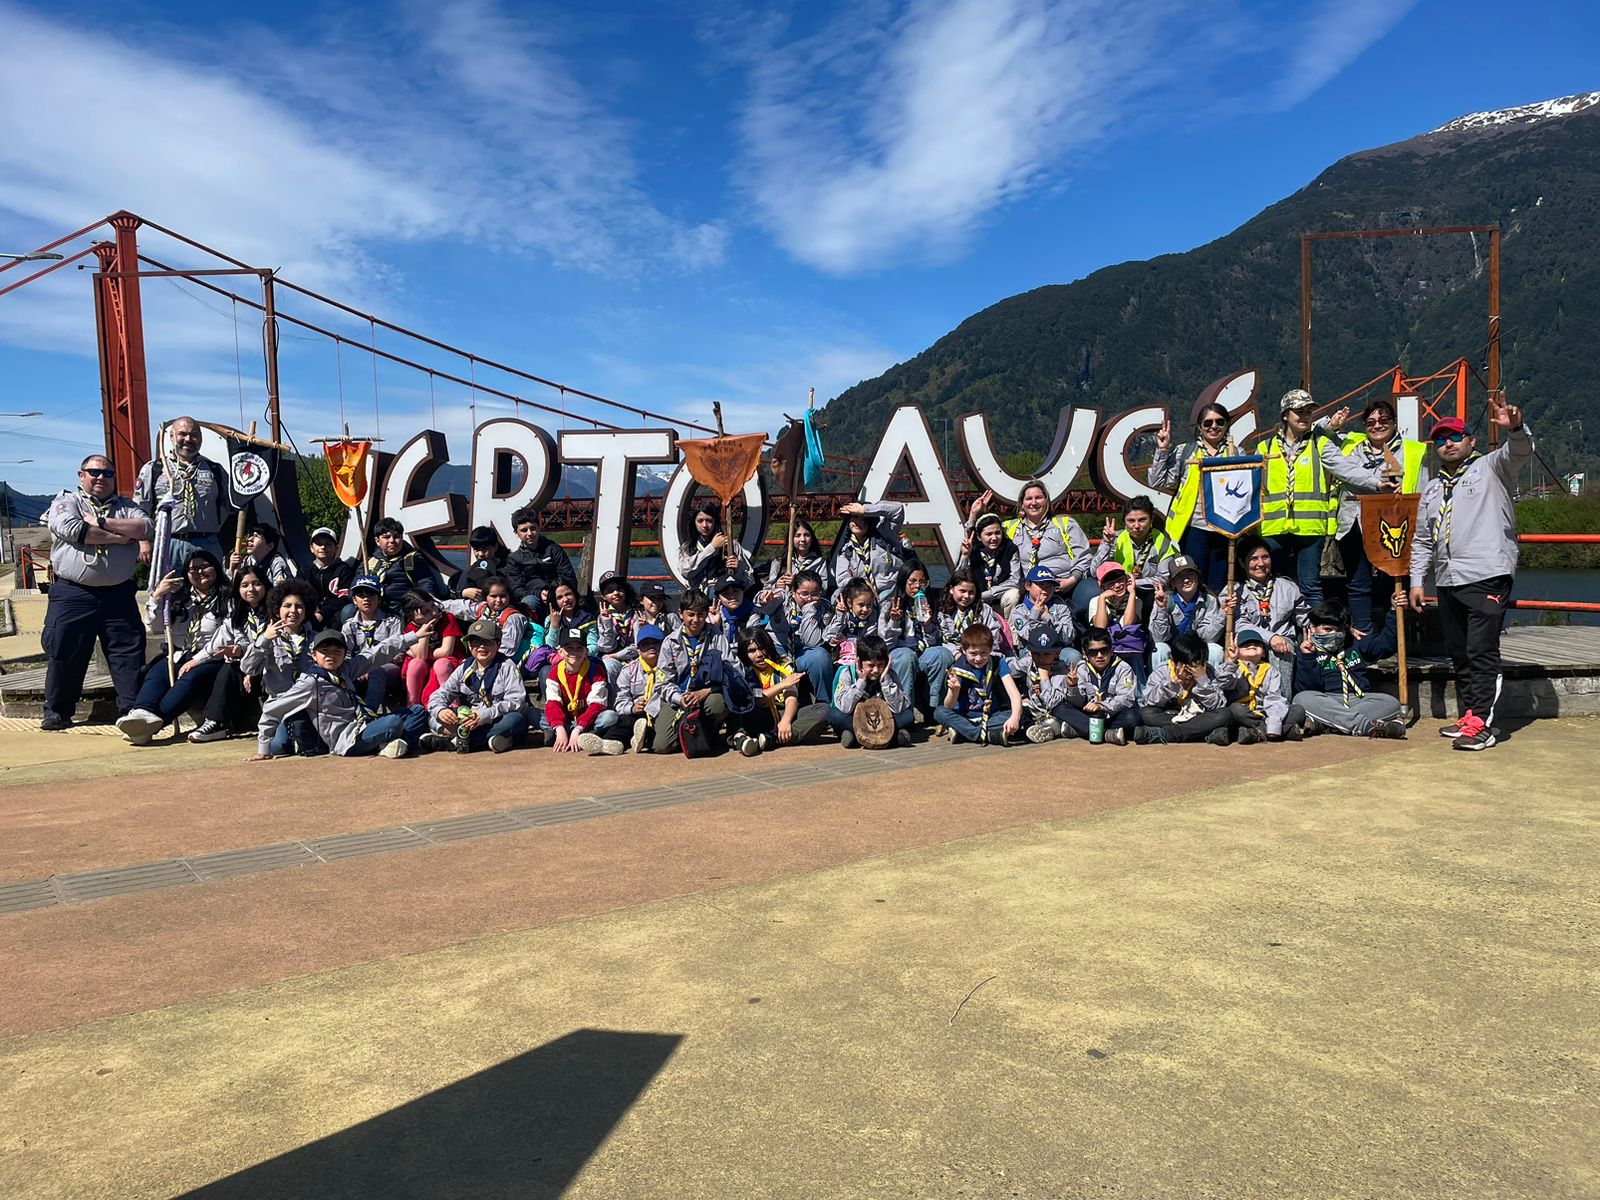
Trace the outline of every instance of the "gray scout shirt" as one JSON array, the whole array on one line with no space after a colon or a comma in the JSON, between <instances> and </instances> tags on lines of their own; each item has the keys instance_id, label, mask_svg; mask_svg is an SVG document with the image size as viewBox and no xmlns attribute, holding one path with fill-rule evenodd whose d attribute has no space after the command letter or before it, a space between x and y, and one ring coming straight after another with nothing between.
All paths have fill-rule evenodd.
<instances>
[{"instance_id":1,"label":"gray scout shirt","mask_svg":"<svg viewBox=\"0 0 1600 1200\"><path fill-rule=\"evenodd\" d=\"M344 756L350 753L361 730L373 716L365 707L354 680L397 657L417 641L416 633L405 633L374 648L370 654L347 657L337 673L330 673L313 663L286 691L269 697L263 705L258 730L258 754L269 754L272 739L282 721L303 710L308 712L321 739L337 755Z\"/></svg>"},{"instance_id":2,"label":"gray scout shirt","mask_svg":"<svg viewBox=\"0 0 1600 1200\"><path fill-rule=\"evenodd\" d=\"M1035 566L1046 566L1053 570L1064 587L1070 581L1074 583L1089 573L1090 546L1087 536L1079 523L1071 517L1059 515L1047 518L1043 526L1033 527L1022 517L1013 518L1005 523L1006 534L1016 543L1022 575Z\"/></svg>"},{"instance_id":3,"label":"gray scout shirt","mask_svg":"<svg viewBox=\"0 0 1600 1200\"><path fill-rule=\"evenodd\" d=\"M861 700L874 697L883 699L891 712L897 714L905 710L909 701L892 672L886 670L877 680L870 680L858 675L839 695L834 705L840 713L850 714Z\"/></svg>"},{"instance_id":4,"label":"gray scout shirt","mask_svg":"<svg viewBox=\"0 0 1600 1200\"><path fill-rule=\"evenodd\" d=\"M790 594L778 589L768 589L758 596L756 611L764 621L778 648L792 657L797 656L806 650L823 644L825 630L832 614L821 598L803 606Z\"/></svg>"},{"instance_id":5,"label":"gray scout shirt","mask_svg":"<svg viewBox=\"0 0 1600 1200\"><path fill-rule=\"evenodd\" d=\"M1175 677L1176 662L1170 661L1161 669L1152 671L1146 683L1143 698L1143 705L1179 712L1186 700L1192 699L1202 712L1217 710L1226 707L1226 699L1216 679L1206 668L1202 667L1202 674L1187 692Z\"/></svg>"},{"instance_id":6,"label":"gray scout shirt","mask_svg":"<svg viewBox=\"0 0 1600 1200\"><path fill-rule=\"evenodd\" d=\"M104 587L120 585L132 579L138 564L139 547L133 543L95 545L85 544L87 530L102 518L109 520L138 520L144 523L143 541L151 538L154 529L146 513L130 499L114 495L101 504L80 490L63 491L51 505L45 517L45 523L54 539L50 551L51 578L66 580L87 587Z\"/></svg>"},{"instance_id":7,"label":"gray scout shirt","mask_svg":"<svg viewBox=\"0 0 1600 1200\"><path fill-rule=\"evenodd\" d=\"M231 511L223 482L226 477L222 467L204 456L198 456L193 464L185 464L174 456L165 459L155 458L145 463L138 474L133 495L134 502L153 518L163 502L172 499L172 532L179 537L214 536L222 529L226 515Z\"/></svg>"},{"instance_id":8,"label":"gray scout shirt","mask_svg":"<svg viewBox=\"0 0 1600 1200\"><path fill-rule=\"evenodd\" d=\"M343 623L341 628L349 655L367 654L379 644L401 634L405 629L400 617L380 612L378 618L372 621L365 620L359 613Z\"/></svg>"},{"instance_id":9,"label":"gray scout shirt","mask_svg":"<svg viewBox=\"0 0 1600 1200\"><path fill-rule=\"evenodd\" d=\"M1091 700L1098 699L1108 717L1134 706L1137 696L1135 675L1128 663L1114 656L1104 673L1096 672L1087 659L1076 664L1076 687L1071 690L1068 701L1073 707L1081 709Z\"/></svg>"},{"instance_id":10,"label":"gray scout shirt","mask_svg":"<svg viewBox=\"0 0 1600 1200\"><path fill-rule=\"evenodd\" d=\"M856 578L866 579L880 596L892 589L905 558L905 548L899 538L904 524L905 510L902 504L886 501L864 505L864 516L877 518L873 531L864 539L858 540L849 534L847 517L833 558L832 573L837 595L850 580Z\"/></svg>"},{"instance_id":11,"label":"gray scout shirt","mask_svg":"<svg viewBox=\"0 0 1600 1200\"><path fill-rule=\"evenodd\" d=\"M241 670L248 675L262 674L268 695L276 695L289 689L298 677L312 665L310 654L310 642L312 631L308 624L296 635L286 631L271 639L259 636L248 645L241 660Z\"/></svg>"},{"instance_id":12,"label":"gray scout shirt","mask_svg":"<svg viewBox=\"0 0 1600 1200\"><path fill-rule=\"evenodd\" d=\"M438 714L445 708L472 705L482 727L487 727L508 714L524 711L527 704L526 689L519 666L504 654L497 654L487 669L481 668L475 659L470 657L459 664L447 679L428 699L427 708L430 719L436 726Z\"/></svg>"},{"instance_id":13,"label":"gray scout shirt","mask_svg":"<svg viewBox=\"0 0 1600 1200\"><path fill-rule=\"evenodd\" d=\"M1309 609L1296 582L1283 576L1274 576L1264 584L1248 579L1235 583L1235 591L1238 599L1235 615L1235 625L1259 628L1267 637L1282 636L1292 643L1299 643Z\"/></svg>"},{"instance_id":14,"label":"gray scout shirt","mask_svg":"<svg viewBox=\"0 0 1600 1200\"><path fill-rule=\"evenodd\" d=\"M637 717L640 703L644 703L644 715L651 723L658 717L668 677L659 663L654 671L647 667L642 658L635 658L622 668L616 683L617 696L614 708L623 717Z\"/></svg>"},{"instance_id":15,"label":"gray scout shirt","mask_svg":"<svg viewBox=\"0 0 1600 1200\"><path fill-rule=\"evenodd\" d=\"M146 602L146 626L151 634L158 636L168 631L167 616L170 606L171 630L168 640L174 654L180 657L189 653L198 654L208 647L218 628L223 624L222 613L228 597L219 589L214 589L209 597L198 599L192 594L181 603L175 602L169 605L151 595Z\"/></svg>"},{"instance_id":16,"label":"gray scout shirt","mask_svg":"<svg viewBox=\"0 0 1600 1200\"><path fill-rule=\"evenodd\" d=\"M1255 667L1250 678L1244 674L1244 663L1226 661L1216 677L1229 702L1250 702L1252 710L1264 716L1267 734L1275 737L1281 735L1288 714L1289 704L1280 671L1265 658L1263 662L1267 669L1252 698L1250 694Z\"/></svg>"},{"instance_id":17,"label":"gray scout shirt","mask_svg":"<svg viewBox=\"0 0 1600 1200\"><path fill-rule=\"evenodd\" d=\"M719 549L709 544L700 547L696 538L681 549L678 558L679 567L688 589L704 591L709 596L717 581L729 574L726 562L727 548ZM731 546L739 561L739 567L733 573L748 591L754 586L754 576L749 555L741 543L734 541Z\"/></svg>"},{"instance_id":18,"label":"gray scout shirt","mask_svg":"<svg viewBox=\"0 0 1600 1200\"><path fill-rule=\"evenodd\" d=\"M456 599L446 599L438 601L440 608L461 620L464 625L478 619L495 620L500 629L499 652L513 659L527 629L528 620L522 613L512 610L501 619L494 616L488 609L487 602ZM463 643L463 652L467 649Z\"/></svg>"},{"instance_id":19,"label":"gray scout shirt","mask_svg":"<svg viewBox=\"0 0 1600 1200\"><path fill-rule=\"evenodd\" d=\"M1221 644L1225 632L1226 616L1217 597L1212 593L1203 590L1198 592L1188 632L1193 632L1209 643ZM1151 610L1148 631L1153 642L1167 643L1180 632L1178 628L1180 612L1178 598L1169 591L1167 604Z\"/></svg>"},{"instance_id":20,"label":"gray scout shirt","mask_svg":"<svg viewBox=\"0 0 1600 1200\"><path fill-rule=\"evenodd\" d=\"M1046 670L1041 669L1030 654L1025 653L1015 661L1013 674L1017 681L1026 708L1037 717L1045 716L1070 700L1069 669L1059 658Z\"/></svg>"},{"instance_id":21,"label":"gray scout shirt","mask_svg":"<svg viewBox=\"0 0 1600 1200\"><path fill-rule=\"evenodd\" d=\"M1506 440L1490 454L1472 457L1454 476L1435 475L1421 495L1418 523L1410 561L1411 587L1422 587L1430 570L1437 586L1451 587L1515 573L1518 558L1515 515L1511 494L1515 478L1533 452L1533 442L1527 424L1506 434Z\"/></svg>"}]
</instances>

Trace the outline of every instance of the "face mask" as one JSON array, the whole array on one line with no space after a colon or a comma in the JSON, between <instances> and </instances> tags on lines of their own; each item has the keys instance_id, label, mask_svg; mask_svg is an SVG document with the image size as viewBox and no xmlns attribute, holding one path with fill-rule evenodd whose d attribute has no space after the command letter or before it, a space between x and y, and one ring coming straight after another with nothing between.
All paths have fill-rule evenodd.
<instances>
[{"instance_id":1,"label":"face mask","mask_svg":"<svg viewBox=\"0 0 1600 1200\"><path fill-rule=\"evenodd\" d=\"M1332 653L1343 649L1345 638L1344 634L1336 632L1334 633L1313 633L1311 641L1315 649L1324 653Z\"/></svg>"}]
</instances>

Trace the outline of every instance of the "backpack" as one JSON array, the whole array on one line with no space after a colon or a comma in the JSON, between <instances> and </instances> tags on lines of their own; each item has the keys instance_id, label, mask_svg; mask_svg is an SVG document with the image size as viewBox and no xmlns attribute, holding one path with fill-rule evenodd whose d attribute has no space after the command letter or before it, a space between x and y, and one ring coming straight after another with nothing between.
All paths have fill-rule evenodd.
<instances>
[{"instance_id":1,"label":"backpack","mask_svg":"<svg viewBox=\"0 0 1600 1200\"><path fill-rule=\"evenodd\" d=\"M683 712L678 723L678 735L680 746L686 758L694 759L712 756L714 752L710 736L706 728L703 715L699 709Z\"/></svg>"}]
</instances>

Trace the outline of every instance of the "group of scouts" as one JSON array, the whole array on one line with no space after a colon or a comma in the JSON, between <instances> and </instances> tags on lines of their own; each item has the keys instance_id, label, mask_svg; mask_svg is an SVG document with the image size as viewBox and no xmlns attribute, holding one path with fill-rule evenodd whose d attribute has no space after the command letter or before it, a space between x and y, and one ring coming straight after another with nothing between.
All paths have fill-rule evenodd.
<instances>
[{"instance_id":1,"label":"group of scouts","mask_svg":"<svg viewBox=\"0 0 1600 1200\"><path fill-rule=\"evenodd\" d=\"M1407 729L1398 701L1371 688L1366 665L1394 652L1400 610L1424 604L1424 576L1432 576L1460 683L1462 717L1441 731L1463 750L1493 746L1499 635L1517 557L1509 487L1532 445L1517 409L1502 405L1491 416L1504 442L1485 456L1460 421L1440 421L1431 434L1437 469L1427 474L1424 445L1400 439L1387 401L1367 408L1364 435L1344 435L1345 412L1314 424L1309 395L1291 391L1266 453L1262 536L1230 540L1208 527L1199 497L1199 463L1235 453L1225 409L1202 410L1192 442L1174 448L1164 428L1149 478L1178 496L1167 514L1141 496L1105 525L1097 548L1071 516L1053 515L1046 485L1030 480L1008 518L984 494L971 506L960 563L938 590L904 536L901 504L846 504L831 552L806 521L796 521L785 557L759 567L724 533L714 504L695 511L678 567L686 586L674 604L662 586L610 574L586 597L566 552L543 533L533 507L513 516L518 545L508 554L491 528L472 530L469 563L447 584L392 519L377 522L368 558L341 560L332 529L313 531L311 563L299 571L279 552L274 529L253 527L245 555L223 559L201 530L176 529L187 551L180 568L153 582L144 617L168 648L118 689L123 737L143 745L188 712L200 717L190 742L255 735L256 756L506 752L526 744L591 755L737 752L748 757L833 736L845 747L909 745L920 722L940 737L995 746L1078 737L1097 744L1293 740L1317 732L1400 739ZM93 455L47 517L56 540L47 650L93 592L131 593L132 553L151 533L146 508L118 497L105 460ZM1423 491L1409 588L1384 597L1364 559L1352 494L1387 487ZM1321 546L1333 536L1345 558L1349 605L1322 597ZM214 505L177 461L166 479ZM70 703L46 714L46 729L71 723ZM160 478L141 481L145 507ZM1230 553L1238 582L1225 584Z\"/></svg>"}]
</instances>

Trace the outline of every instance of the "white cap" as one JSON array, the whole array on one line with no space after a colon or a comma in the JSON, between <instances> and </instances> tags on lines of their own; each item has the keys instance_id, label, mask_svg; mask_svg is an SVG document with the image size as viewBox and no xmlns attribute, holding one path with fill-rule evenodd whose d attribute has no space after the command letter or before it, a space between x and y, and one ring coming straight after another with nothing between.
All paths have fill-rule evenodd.
<instances>
[{"instance_id":1,"label":"white cap","mask_svg":"<svg viewBox=\"0 0 1600 1200\"><path fill-rule=\"evenodd\" d=\"M314 541L320 536L325 535L332 541L337 542L338 538L334 530L328 527L318 527L310 533L310 540Z\"/></svg>"}]
</instances>

